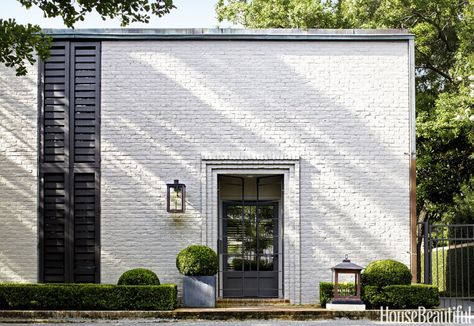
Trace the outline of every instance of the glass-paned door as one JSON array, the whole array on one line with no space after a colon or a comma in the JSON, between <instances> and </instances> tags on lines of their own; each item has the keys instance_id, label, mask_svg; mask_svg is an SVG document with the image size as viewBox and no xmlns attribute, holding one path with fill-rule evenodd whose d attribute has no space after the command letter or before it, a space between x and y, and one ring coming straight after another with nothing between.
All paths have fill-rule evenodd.
<instances>
[{"instance_id":1,"label":"glass-paned door","mask_svg":"<svg viewBox=\"0 0 474 326\"><path fill-rule=\"evenodd\" d=\"M223 229L222 242L223 274L223 297L278 297L279 273L279 247L278 202L270 201L243 201L241 202L223 202L223 208L222 225Z\"/></svg>"}]
</instances>

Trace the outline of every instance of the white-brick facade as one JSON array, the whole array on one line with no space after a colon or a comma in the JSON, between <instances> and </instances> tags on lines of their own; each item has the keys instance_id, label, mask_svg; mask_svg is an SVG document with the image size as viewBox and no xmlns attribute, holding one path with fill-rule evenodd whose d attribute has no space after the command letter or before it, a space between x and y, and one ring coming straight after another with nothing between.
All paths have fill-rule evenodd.
<instances>
[{"instance_id":1,"label":"white-brick facade","mask_svg":"<svg viewBox=\"0 0 474 326\"><path fill-rule=\"evenodd\" d=\"M115 283L123 271L138 267L152 268L163 283L181 283L181 276L175 268L175 255L188 244L201 243L217 248L217 200L216 177L218 173L279 173L285 176L284 297L295 303L316 303L319 299L319 282L331 280L330 268L342 260L347 253L355 263L363 266L376 259L391 258L410 264L410 201L409 192L411 89L409 41L251 41L237 40L165 41L161 40L119 41L103 40L101 49L101 283ZM0 96L0 219L2 226L0 241L0 280L37 281L37 179L36 162L37 92L36 75L31 73L25 78L14 77L12 72L2 68ZM184 214L166 213L166 185L175 179L186 184L188 208Z\"/></svg>"},{"instance_id":2,"label":"white-brick facade","mask_svg":"<svg viewBox=\"0 0 474 326\"><path fill-rule=\"evenodd\" d=\"M0 281L25 282L36 282L38 265L37 256L37 210L37 116L38 112L37 93L37 66L28 67L28 76L16 77L14 68L7 68L0 63Z\"/></svg>"},{"instance_id":3,"label":"white-brick facade","mask_svg":"<svg viewBox=\"0 0 474 326\"><path fill-rule=\"evenodd\" d=\"M203 216L206 178L202 171L203 159L247 159L265 161L299 158L299 190L298 228L287 234L298 249L297 270L286 281L301 290L301 298L293 297L294 302L308 303L317 301L318 282L331 279L330 268L347 254L362 266L375 259L390 257L409 264L409 84L408 46L406 42L224 42L218 41L152 42L102 42L102 280L114 283L122 272L132 267L143 266L156 270L164 282L181 282L175 266L175 255L188 244L203 242L215 246L215 241L207 241L206 219L212 211ZM174 179L186 183L188 193L187 212L179 217L165 212L166 184Z\"/></svg>"}]
</instances>

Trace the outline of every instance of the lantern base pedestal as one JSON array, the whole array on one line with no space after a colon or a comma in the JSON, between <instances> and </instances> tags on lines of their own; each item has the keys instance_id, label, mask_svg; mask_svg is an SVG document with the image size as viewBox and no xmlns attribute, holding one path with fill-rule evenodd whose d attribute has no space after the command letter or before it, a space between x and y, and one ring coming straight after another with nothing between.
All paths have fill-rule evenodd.
<instances>
[{"instance_id":1,"label":"lantern base pedestal","mask_svg":"<svg viewBox=\"0 0 474 326\"><path fill-rule=\"evenodd\" d=\"M326 304L326 308L327 310L346 311L362 311L366 310L366 305L362 303L328 303Z\"/></svg>"}]
</instances>

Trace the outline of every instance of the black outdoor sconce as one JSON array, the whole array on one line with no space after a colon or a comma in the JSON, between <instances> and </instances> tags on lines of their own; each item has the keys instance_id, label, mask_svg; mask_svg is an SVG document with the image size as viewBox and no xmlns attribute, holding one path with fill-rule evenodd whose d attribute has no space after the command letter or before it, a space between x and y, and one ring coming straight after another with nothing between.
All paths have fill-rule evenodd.
<instances>
[{"instance_id":1,"label":"black outdoor sconce","mask_svg":"<svg viewBox=\"0 0 474 326\"><path fill-rule=\"evenodd\" d=\"M174 213L184 213L185 211L186 188L185 184L180 184L178 180L174 180L174 184L167 184L167 212Z\"/></svg>"}]
</instances>

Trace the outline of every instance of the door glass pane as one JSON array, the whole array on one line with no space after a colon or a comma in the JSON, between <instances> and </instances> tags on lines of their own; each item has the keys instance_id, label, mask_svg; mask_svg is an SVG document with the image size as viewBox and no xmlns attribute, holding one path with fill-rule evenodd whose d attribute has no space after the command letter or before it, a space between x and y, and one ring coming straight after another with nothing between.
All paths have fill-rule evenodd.
<instances>
[{"instance_id":1,"label":"door glass pane","mask_svg":"<svg viewBox=\"0 0 474 326\"><path fill-rule=\"evenodd\" d=\"M274 209L275 209L273 205L269 205L265 206L259 206L259 218L260 220L265 219L273 219L274 217Z\"/></svg>"},{"instance_id":2,"label":"door glass pane","mask_svg":"<svg viewBox=\"0 0 474 326\"><path fill-rule=\"evenodd\" d=\"M242 263L243 261L241 256L238 256L230 255L228 256L227 257L227 271L243 271L243 267Z\"/></svg>"},{"instance_id":3,"label":"door glass pane","mask_svg":"<svg viewBox=\"0 0 474 326\"><path fill-rule=\"evenodd\" d=\"M274 254L274 232L277 225L277 220L274 219L274 205L270 206L259 206L259 211L258 236L258 254Z\"/></svg>"},{"instance_id":4,"label":"door glass pane","mask_svg":"<svg viewBox=\"0 0 474 326\"><path fill-rule=\"evenodd\" d=\"M256 221L255 206L249 206L244 206L244 218L243 222L244 232L244 247L243 253L247 260L256 260L252 257L255 255L257 242L256 239Z\"/></svg>"},{"instance_id":5,"label":"door glass pane","mask_svg":"<svg viewBox=\"0 0 474 326\"><path fill-rule=\"evenodd\" d=\"M274 261L276 264L276 259L274 259L274 256L260 256L258 261L259 265L259 271L273 271L274 269Z\"/></svg>"},{"instance_id":6,"label":"door glass pane","mask_svg":"<svg viewBox=\"0 0 474 326\"><path fill-rule=\"evenodd\" d=\"M241 219L242 217L242 212L243 206L237 205L236 206L232 205L227 207L227 211L226 218Z\"/></svg>"},{"instance_id":7,"label":"door glass pane","mask_svg":"<svg viewBox=\"0 0 474 326\"><path fill-rule=\"evenodd\" d=\"M244 261L244 271L257 271L257 264L255 252L250 252L244 255L245 260Z\"/></svg>"},{"instance_id":8,"label":"door glass pane","mask_svg":"<svg viewBox=\"0 0 474 326\"><path fill-rule=\"evenodd\" d=\"M229 206L228 209L226 218L224 222L226 227L226 235L224 239L224 243L226 244L225 253L232 254L241 254L242 250L243 237L242 218L242 206Z\"/></svg>"}]
</instances>

